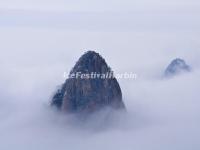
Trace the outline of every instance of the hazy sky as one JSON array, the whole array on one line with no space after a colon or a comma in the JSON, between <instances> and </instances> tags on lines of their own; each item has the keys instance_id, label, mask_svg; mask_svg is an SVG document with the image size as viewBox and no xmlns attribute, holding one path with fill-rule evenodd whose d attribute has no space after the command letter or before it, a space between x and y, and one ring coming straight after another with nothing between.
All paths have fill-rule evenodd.
<instances>
[{"instance_id":1,"label":"hazy sky","mask_svg":"<svg viewBox=\"0 0 200 150\"><path fill-rule=\"evenodd\" d=\"M79 30L105 30L109 31L114 30L120 31L129 30L142 30L140 31L149 30L167 30L165 31L173 30L177 30L188 31L194 30L199 32L200 20L199 22L200 10L200 2L196 0L170 0L166 1L152 0L144 0L138 1L126 0L122 2L118 0L112 0L108 1L104 0L100 1L96 0L90 1L88 0L84 1L78 0L74 1L54 0L17 0L19 1L11 0L1 1L0 2L0 26L31 26L49 28L65 28Z\"/></svg>"},{"instance_id":2,"label":"hazy sky","mask_svg":"<svg viewBox=\"0 0 200 150\"><path fill-rule=\"evenodd\" d=\"M0 3L0 7L4 9L23 9L42 10L46 10L67 11L85 11L94 12L99 11L97 12L110 11L125 11L144 10L142 11L151 10L168 10L166 11L173 10L181 10L185 11L190 10L195 11L193 10L198 10L200 3L198 0L166 0L162 1L158 0L150 0L152 1L146 0L123 0L123 2L119 0L100 0L102 1L96 0L84 0L86 1L78 0L26 0L1 0Z\"/></svg>"}]
</instances>

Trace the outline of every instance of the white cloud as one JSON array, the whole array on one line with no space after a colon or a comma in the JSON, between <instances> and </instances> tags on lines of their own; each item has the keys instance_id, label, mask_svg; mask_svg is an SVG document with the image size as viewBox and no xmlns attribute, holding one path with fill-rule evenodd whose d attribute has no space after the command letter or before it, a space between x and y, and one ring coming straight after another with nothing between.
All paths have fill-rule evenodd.
<instances>
[{"instance_id":1,"label":"white cloud","mask_svg":"<svg viewBox=\"0 0 200 150\"><path fill-rule=\"evenodd\" d=\"M0 131L1 135L0 140L0 149L21 150L66 149L81 150L79 149L96 150L108 149L123 150L135 149L144 150L182 150L191 147L195 150L200 149L199 140L199 124L199 103L198 94L200 69L198 35L193 34L186 36L182 33L178 32L172 33L160 32L111 32L77 31L61 30L53 29L6 27L8 28L1 28L0 44L1 56L1 73L0 77L1 81L0 114ZM137 80L121 80L119 81L123 91L123 96L128 112L127 117L116 119L112 127L102 131L88 130L78 127L72 127L69 121L63 115L52 112L48 105L50 97L57 85L65 81L62 77L64 71L69 71L79 57L86 49L93 49L99 51L106 59L109 65L117 72L130 71L135 72L139 75ZM193 66L194 72L169 80L160 80L160 77L171 60L176 57L181 57L185 59L187 63Z\"/></svg>"},{"instance_id":2,"label":"white cloud","mask_svg":"<svg viewBox=\"0 0 200 150\"><path fill-rule=\"evenodd\" d=\"M64 1L28 0L20 1L8 0L4 1L0 0L1 15L0 24L0 66L1 70L0 81L0 149L5 150L36 150L48 150L63 149L78 150L82 149L91 150L113 149L118 150L182 150L186 149L199 150L200 146L199 141L200 136L199 124L199 86L200 64L199 13L199 2L194 0L190 1L177 0L161 1L117 1ZM63 72L69 72L76 61L85 50L96 50L104 57L116 73L133 72L138 74L137 80L119 80L123 93L124 100L129 114L124 118L118 118L113 122L115 126L102 131L87 130L83 128L70 126L71 120L51 110L48 106L50 98L56 87L64 81ZM182 57L193 68L193 72L179 76L170 80L160 80L164 70L171 60L177 57ZM131 10L136 10L138 12L126 13ZM69 12L58 12L63 10Z\"/></svg>"}]
</instances>

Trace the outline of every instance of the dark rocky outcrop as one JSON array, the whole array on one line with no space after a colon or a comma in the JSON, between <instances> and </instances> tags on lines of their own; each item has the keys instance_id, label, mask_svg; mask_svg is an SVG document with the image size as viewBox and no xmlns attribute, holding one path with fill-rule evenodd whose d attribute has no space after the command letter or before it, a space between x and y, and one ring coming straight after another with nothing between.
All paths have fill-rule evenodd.
<instances>
[{"instance_id":1,"label":"dark rocky outcrop","mask_svg":"<svg viewBox=\"0 0 200 150\"><path fill-rule=\"evenodd\" d=\"M75 113L87 113L94 112L100 110L105 107L110 107L116 110L121 109L125 109L125 106L122 100L122 93L119 85L116 79L112 76L108 77L113 74L112 73L111 69L110 69L103 58L97 53L93 51L88 51L80 58L71 71L68 78L58 91L54 94L51 104L61 110L66 112ZM91 75L89 76L80 76L84 74ZM101 76L97 76L98 73ZM107 74L108 76L103 76Z\"/></svg>"},{"instance_id":2,"label":"dark rocky outcrop","mask_svg":"<svg viewBox=\"0 0 200 150\"><path fill-rule=\"evenodd\" d=\"M183 59L177 58L175 59L174 59L166 69L165 72L165 76L167 77L171 77L181 73L188 72L192 71L191 70L190 66L186 64L186 63Z\"/></svg>"}]
</instances>

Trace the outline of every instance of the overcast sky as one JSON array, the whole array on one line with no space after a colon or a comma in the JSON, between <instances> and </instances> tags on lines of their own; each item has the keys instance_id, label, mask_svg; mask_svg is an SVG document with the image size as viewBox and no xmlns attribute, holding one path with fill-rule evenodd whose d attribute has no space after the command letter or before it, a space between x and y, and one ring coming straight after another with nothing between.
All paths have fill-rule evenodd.
<instances>
[{"instance_id":1,"label":"overcast sky","mask_svg":"<svg viewBox=\"0 0 200 150\"><path fill-rule=\"evenodd\" d=\"M170 0L166 1L152 0L144 0L138 1L126 0L122 2L118 0L104 1L106 0L99 1L95 0L91 1L87 0L86 1L76 0L77 1L52 0L48 1L44 0L17 0L19 1L12 0L0 1L0 2L0 26L30 26L50 28L65 28L79 30L105 30L109 31L114 30L120 31L129 30L142 30L140 31L149 30L163 30L168 31L173 30L190 31L190 32L195 30L195 32L199 31L200 22L198 18L199 18L200 14L200 2L196 0Z\"/></svg>"},{"instance_id":2,"label":"overcast sky","mask_svg":"<svg viewBox=\"0 0 200 150\"><path fill-rule=\"evenodd\" d=\"M102 1L96 0L84 0L86 1L78 0L16 0L1 0L0 3L0 8L3 9L16 9L37 10L42 10L63 11L81 11L98 12L111 11L122 12L139 10L146 11L151 10L178 11L180 10L185 11L197 11L199 7L200 3L198 0L162 0L164 1L156 0L150 0L152 1L146 0L123 0L123 2L119 0L100 0Z\"/></svg>"}]
</instances>

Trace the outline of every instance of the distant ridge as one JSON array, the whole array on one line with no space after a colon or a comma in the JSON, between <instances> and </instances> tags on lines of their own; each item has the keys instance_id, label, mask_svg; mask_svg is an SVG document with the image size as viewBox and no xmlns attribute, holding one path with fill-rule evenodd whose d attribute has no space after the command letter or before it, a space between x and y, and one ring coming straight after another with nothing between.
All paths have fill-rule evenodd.
<instances>
[{"instance_id":1,"label":"distant ridge","mask_svg":"<svg viewBox=\"0 0 200 150\"><path fill-rule=\"evenodd\" d=\"M166 69L164 74L165 74L166 77L171 77L185 72L189 72L191 71L191 67L188 65L186 63L183 59L177 58L173 60Z\"/></svg>"}]
</instances>

